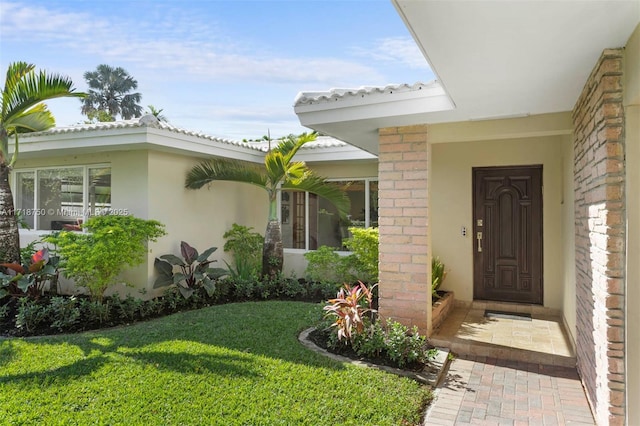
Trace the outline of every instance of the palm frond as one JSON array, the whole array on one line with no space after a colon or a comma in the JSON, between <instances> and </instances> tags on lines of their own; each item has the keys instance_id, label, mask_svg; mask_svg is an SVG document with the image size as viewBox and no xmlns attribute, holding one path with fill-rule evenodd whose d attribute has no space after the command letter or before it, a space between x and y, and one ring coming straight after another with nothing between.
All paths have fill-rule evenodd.
<instances>
[{"instance_id":1,"label":"palm frond","mask_svg":"<svg viewBox=\"0 0 640 426\"><path fill-rule=\"evenodd\" d=\"M46 130L54 126L56 120L45 104L41 103L26 111L13 117L12 118L9 124L5 125L8 135L11 135L15 133L21 133L38 132Z\"/></svg>"},{"instance_id":2,"label":"palm frond","mask_svg":"<svg viewBox=\"0 0 640 426\"><path fill-rule=\"evenodd\" d=\"M185 184L185 187L189 189L198 189L207 184L217 181L233 181L255 185L265 189L267 184L268 178L264 170L261 166L254 165L250 163L235 160L225 159L210 159L195 166L188 172Z\"/></svg>"},{"instance_id":3,"label":"palm frond","mask_svg":"<svg viewBox=\"0 0 640 426\"><path fill-rule=\"evenodd\" d=\"M350 208L350 201L346 193L336 184L331 182L327 182L325 178L317 175L310 170L308 170L301 179L295 179L287 181L282 185L282 189L289 190L294 190L307 191L322 197L329 201L337 208L341 215L348 215Z\"/></svg>"},{"instance_id":4,"label":"palm frond","mask_svg":"<svg viewBox=\"0 0 640 426\"><path fill-rule=\"evenodd\" d=\"M2 92L2 115L4 118L4 113L7 109L7 106L10 99L9 94L13 92L16 85L26 74L32 71L36 67L32 64L30 64L21 61L9 64L6 75L4 88Z\"/></svg>"},{"instance_id":5,"label":"palm frond","mask_svg":"<svg viewBox=\"0 0 640 426\"><path fill-rule=\"evenodd\" d=\"M17 71L23 74L19 78L16 76L8 78L11 82L5 83L5 88L3 92L3 100L2 121L5 126L8 126L12 118L19 116L30 108L46 100L61 97L83 97L84 93L75 92L72 81L68 77L57 74L48 74L43 71L37 73L31 69L18 67ZM11 71L11 65L8 70ZM10 86L10 90L6 89Z\"/></svg>"},{"instance_id":6,"label":"palm frond","mask_svg":"<svg viewBox=\"0 0 640 426\"><path fill-rule=\"evenodd\" d=\"M291 162L298 151L303 145L316 139L317 133L313 132L308 134L304 133L296 137L291 135L283 138L273 150L274 151L279 152L283 156L285 163Z\"/></svg>"}]
</instances>

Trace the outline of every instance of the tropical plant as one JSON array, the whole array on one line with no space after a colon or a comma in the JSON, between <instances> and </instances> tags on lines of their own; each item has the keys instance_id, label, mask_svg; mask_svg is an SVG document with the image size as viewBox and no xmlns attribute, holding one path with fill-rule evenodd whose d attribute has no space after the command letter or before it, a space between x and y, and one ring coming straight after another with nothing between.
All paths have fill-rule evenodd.
<instances>
[{"instance_id":1,"label":"tropical plant","mask_svg":"<svg viewBox=\"0 0 640 426\"><path fill-rule=\"evenodd\" d=\"M328 182L308 168L304 162L294 161L294 156L303 145L316 139L316 133L304 134L296 137L291 135L280 140L277 146L270 150L265 157L264 166L228 159L211 159L193 167L187 174L185 186L190 189L197 189L216 181L232 181L253 184L267 191L269 204L268 221L264 239L262 259L262 275L273 277L282 272L283 262L283 250L281 225L278 216L278 206L277 197L280 190L294 190L307 191L325 198L336 206L340 213L346 215L349 210L349 200L346 194L337 186Z\"/></svg>"},{"instance_id":2,"label":"tropical plant","mask_svg":"<svg viewBox=\"0 0 640 426\"><path fill-rule=\"evenodd\" d=\"M205 289L210 298L213 296L215 289L215 281L228 273L223 268L212 268L208 266L216 260L209 260L209 258L217 249L217 247L211 247L199 254L197 250L182 240L180 247L183 259L171 254L163 255L155 259L154 264L155 269L160 273L154 284L154 288L166 287L172 285L176 286L184 298L189 298L197 288L201 287ZM174 267L178 267L179 272L174 272Z\"/></svg>"},{"instance_id":3,"label":"tropical plant","mask_svg":"<svg viewBox=\"0 0 640 426\"><path fill-rule=\"evenodd\" d=\"M149 111L146 113L153 115L158 121L163 122L168 122L168 120L166 116L162 114L163 110L164 109L158 109L152 105L148 105L148 107Z\"/></svg>"},{"instance_id":4,"label":"tropical plant","mask_svg":"<svg viewBox=\"0 0 640 426\"><path fill-rule=\"evenodd\" d=\"M142 116L142 107L138 104L143 96L139 93L129 93L138 88L138 82L125 70L121 67L112 67L105 64L97 65L96 71L88 71L84 73L84 77L89 87L88 95L83 99L82 104L81 112L91 118L93 117L100 118L100 115L94 115L98 111L102 111L106 112L114 119L119 115L125 120ZM100 121L110 121L104 120L104 116Z\"/></svg>"},{"instance_id":5,"label":"tropical plant","mask_svg":"<svg viewBox=\"0 0 640 426\"><path fill-rule=\"evenodd\" d=\"M0 264L6 271L6 273L0 272L0 299L6 295L19 296L28 296L31 298L38 298L44 291L46 284L56 285L58 274L58 257L50 257L48 248L43 248L33 253L28 260L22 265L18 263L4 263ZM30 244L25 251L29 251L34 246Z\"/></svg>"},{"instance_id":6,"label":"tropical plant","mask_svg":"<svg viewBox=\"0 0 640 426\"><path fill-rule=\"evenodd\" d=\"M347 342L351 341L354 335L360 333L364 330L367 313L376 313L372 307L373 299L373 288L376 286L369 287L365 284L361 282L353 287L346 283L339 291L336 298L328 300L326 306L322 309L326 312L325 316L334 316L335 320L332 326L337 328L338 341L345 338Z\"/></svg>"},{"instance_id":7,"label":"tropical plant","mask_svg":"<svg viewBox=\"0 0 640 426\"><path fill-rule=\"evenodd\" d=\"M233 223L231 229L226 232L223 236L226 240L224 247L224 252L233 252L233 260L232 265L226 262L230 275L235 279L245 280L258 279L260 275L262 259L261 254L264 237L257 232L253 232L253 228L240 225Z\"/></svg>"},{"instance_id":8,"label":"tropical plant","mask_svg":"<svg viewBox=\"0 0 640 426\"><path fill-rule=\"evenodd\" d=\"M9 180L9 174L18 158L19 148L18 134L43 131L55 126L55 119L43 102L50 99L73 96L81 98L84 94L74 92L73 83L68 77L57 74L49 74L43 71L36 72L34 65L23 62L15 62L8 66L5 82L1 92L2 100L0 111L0 260L7 262L19 262L20 246L18 227ZM14 138L13 153L9 158L9 140L12 136Z\"/></svg>"},{"instance_id":9,"label":"tropical plant","mask_svg":"<svg viewBox=\"0 0 640 426\"><path fill-rule=\"evenodd\" d=\"M160 222L153 220L145 220L131 216L109 215L91 217L81 226L88 232L84 233L65 231L45 237L44 241L57 245L57 252L61 257L60 266L65 276L74 280L75 284L88 290L93 300L102 302L106 290L111 286L124 281L117 277L128 266L137 266L143 262L147 253L147 242L154 241L166 234L164 227Z\"/></svg>"},{"instance_id":10,"label":"tropical plant","mask_svg":"<svg viewBox=\"0 0 640 426\"><path fill-rule=\"evenodd\" d=\"M446 276L445 265L440 261L439 257L432 257L432 298L439 299L438 291L440 287Z\"/></svg>"}]
</instances>

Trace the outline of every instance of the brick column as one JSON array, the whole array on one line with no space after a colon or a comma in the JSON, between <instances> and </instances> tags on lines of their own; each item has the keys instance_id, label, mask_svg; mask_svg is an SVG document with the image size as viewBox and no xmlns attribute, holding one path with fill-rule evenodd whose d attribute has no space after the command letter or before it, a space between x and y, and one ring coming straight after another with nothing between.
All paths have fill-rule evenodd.
<instances>
[{"instance_id":1,"label":"brick column","mask_svg":"<svg viewBox=\"0 0 640 426\"><path fill-rule=\"evenodd\" d=\"M622 103L622 49L605 50L589 78L573 111L574 131L574 172L575 190L577 331L576 342L578 368L596 416L597 423L603 425L623 425L625 409L624 309L625 303L625 224L624 115Z\"/></svg>"},{"instance_id":2,"label":"brick column","mask_svg":"<svg viewBox=\"0 0 640 426\"><path fill-rule=\"evenodd\" d=\"M428 222L428 171L430 159L430 146L427 142L427 125L395 128L384 128L379 131L379 276L379 310L383 318L391 318L408 326L417 325L421 333L429 335L431 331L431 291L430 238Z\"/></svg>"}]
</instances>

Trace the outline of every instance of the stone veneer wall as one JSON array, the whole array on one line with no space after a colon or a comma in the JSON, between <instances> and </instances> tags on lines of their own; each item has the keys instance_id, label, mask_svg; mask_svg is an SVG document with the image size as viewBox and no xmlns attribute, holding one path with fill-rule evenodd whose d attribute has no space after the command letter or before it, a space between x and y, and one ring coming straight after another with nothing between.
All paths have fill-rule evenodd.
<instances>
[{"instance_id":1,"label":"stone veneer wall","mask_svg":"<svg viewBox=\"0 0 640 426\"><path fill-rule=\"evenodd\" d=\"M587 82L573 112L574 130L574 153L576 260L577 334L576 338L577 364L598 424L624 425L625 382L624 369L624 316L625 297L624 293L625 251L624 120L622 83L623 49L611 49L604 51Z\"/></svg>"},{"instance_id":2,"label":"stone veneer wall","mask_svg":"<svg viewBox=\"0 0 640 426\"><path fill-rule=\"evenodd\" d=\"M379 129L379 236L380 240L379 265L379 312L383 318L391 318L406 325L417 325L421 333L431 334L430 247L428 219L428 167L430 160L430 146L427 142L427 126L409 126Z\"/></svg>"}]
</instances>

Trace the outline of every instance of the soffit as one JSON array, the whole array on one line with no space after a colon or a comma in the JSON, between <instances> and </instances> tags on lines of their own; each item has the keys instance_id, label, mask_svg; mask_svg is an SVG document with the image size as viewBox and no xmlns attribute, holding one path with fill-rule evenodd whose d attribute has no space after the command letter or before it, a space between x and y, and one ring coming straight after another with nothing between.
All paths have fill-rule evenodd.
<instances>
[{"instance_id":1,"label":"soffit","mask_svg":"<svg viewBox=\"0 0 640 426\"><path fill-rule=\"evenodd\" d=\"M295 110L302 124L355 145L372 153L378 153L378 128L424 124L492 120L571 111L596 61L604 49L623 47L640 20L640 2L635 0L542 1L538 0L490 1L435 1L391 0L439 80L426 84L433 90L441 89L442 95L428 96L426 92L404 100L401 93L389 93L389 102L383 103L368 93L384 93L384 87L379 90L342 90L337 97L334 89L325 92L302 92L296 99ZM315 104L301 101L313 96Z\"/></svg>"}]
</instances>

